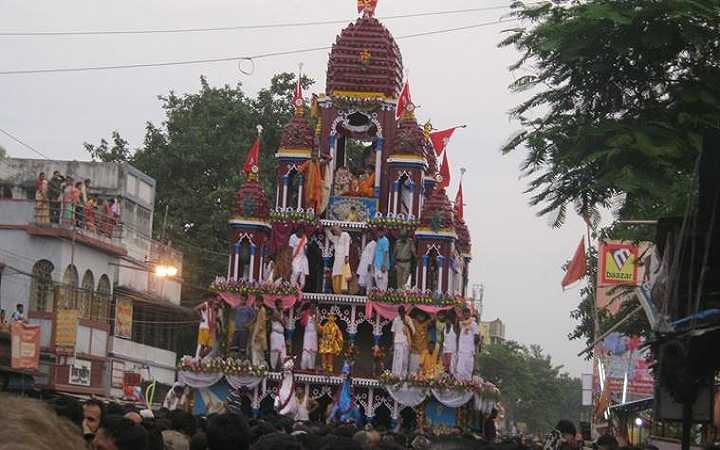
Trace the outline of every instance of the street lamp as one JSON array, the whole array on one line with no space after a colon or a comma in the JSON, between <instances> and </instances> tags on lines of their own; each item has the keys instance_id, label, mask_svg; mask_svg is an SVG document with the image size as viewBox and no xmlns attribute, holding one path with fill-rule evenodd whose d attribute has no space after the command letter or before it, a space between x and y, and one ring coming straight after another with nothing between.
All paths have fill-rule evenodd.
<instances>
[{"instance_id":1,"label":"street lamp","mask_svg":"<svg viewBox=\"0 0 720 450\"><path fill-rule=\"evenodd\" d=\"M169 264L159 264L155 266L154 274L161 278L175 277L178 273L178 269L176 266Z\"/></svg>"}]
</instances>

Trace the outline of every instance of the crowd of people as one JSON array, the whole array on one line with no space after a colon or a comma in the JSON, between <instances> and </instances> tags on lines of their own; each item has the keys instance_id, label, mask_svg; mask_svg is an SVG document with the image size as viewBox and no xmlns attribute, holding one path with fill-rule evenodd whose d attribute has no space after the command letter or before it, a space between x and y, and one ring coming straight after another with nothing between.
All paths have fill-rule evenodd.
<instances>
[{"instance_id":1,"label":"crowd of people","mask_svg":"<svg viewBox=\"0 0 720 450\"><path fill-rule=\"evenodd\" d=\"M105 199L90 195L91 179L76 180L71 176L64 176L56 169L49 180L43 171L37 177L35 188L35 212L36 222L40 224L52 223L75 227L111 237L120 219L120 201L114 198Z\"/></svg>"},{"instance_id":2,"label":"crowd of people","mask_svg":"<svg viewBox=\"0 0 720 450\"><path fill-rule=\"evenodd\" d=\"M308 422L295 422L285 417L269 415L259 419L245 417L241 412L229 407L226 412L205 417L194 416L182 410L140 409L131 405L105 404L93 398L82 403L73 398L61 397L44 402L22 397L2 396L0 400L0 450L84 450L304 450L382 450L419 449L455 450L476 449L499 450L578 450L581 445L572 422L562 421L544 441L519 435L500 436L494 433L473 432L456 427L441 436L424 427L394 431L368 425L360 430L352 424L328 424ZM598 450L618 450L617 443L606 438L598 441Z\"/></svg>"}]
</instances>

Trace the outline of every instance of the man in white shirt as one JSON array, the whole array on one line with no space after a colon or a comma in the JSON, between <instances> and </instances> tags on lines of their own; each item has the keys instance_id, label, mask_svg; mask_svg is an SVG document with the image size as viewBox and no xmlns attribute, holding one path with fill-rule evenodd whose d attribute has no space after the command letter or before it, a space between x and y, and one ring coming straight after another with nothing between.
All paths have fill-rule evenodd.
<instances>
[{"instance_id":1,"label":"man in white shirt","mask_svg":"<svg viewBox=\"0 0 720 450\"><path fill-rule=\"evenodd\" d=\"M289 238L289 245L292 250L292 272L290 282L296 286L301 290L304 288L306 277L309 273L309 266L308 259L306 254L307 238L302 228L300 228Z\"/></svg>"},{"instance_id":2,"label":"man in white shirt","mask_svg":"<svg viewBox=\"0 0 720 450\"><path fill-rule=\"evenodd\" d=\"M332 282L333 292L336 294L346 293L348 289L348 283L347 274L353 273L349 270L345 271L345 265L349 263L349 256L351 240L350 235L346 232L342 231L339 227L333 226L330 232L326 228L326 235L333 245L334 249L334 259L332 271Z\"/></svg>"},{"instance_id":3,"label":"man in white shirt","mask_svg":"<svg viewBox=\"0 0 720 450\"><path fill-rule=\"evenodd\" d=\"M460 322L460 333L458 337L458 346L457 361L455 371L455 377L459 380L468 380L472 379L474 367L474 360L478 337L479 332L479 328L476 320L470 313L469 309L465 308L462 315L465 319Z\"/></svg>"},{"instance_id":4,"label":"man in white shirt","mask_svg":"<svg viewBox=\"0 0 720 450\"><path fill-rule=\"evenodd\" d=\"M362 252L357 270L358 280L358 285L364 290L372 288L373 282L373 268L376 243L371 234L367 232L367 238L368 240Z\"/></svg>"},{"instance_id":5,"label":"man in white shirt","mask_svg":"<svg viewBox=\"0 0 720 450\"><path fill-rule=\"evenodd\" d=\"M412 333L414 333L414 327L412 321L407 317L404 306L400 306L398 312L398 316L393 319L392 330L394 337L393 361L392 366L392 374L397 377L402 379L406 378L408 374L409 356L409 344Z\"/></svg>"}]
</instances>

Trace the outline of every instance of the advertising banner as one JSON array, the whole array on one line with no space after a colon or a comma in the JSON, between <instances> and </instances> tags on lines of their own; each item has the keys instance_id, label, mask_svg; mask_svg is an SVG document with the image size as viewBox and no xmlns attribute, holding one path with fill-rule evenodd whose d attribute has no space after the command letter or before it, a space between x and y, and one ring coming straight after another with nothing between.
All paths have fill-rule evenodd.
<instances>
[{"instance_id":1,"label":"advertising banner","mask_svg":"<svg viewBox=\"0 0 720 450\"><path fill-rule=\"evenodd\" d=\"M79 311L70 309L56 310L55 341L55 346L64 348L73 349L76 343L77 331L79 324Z\"/></svg>"},{"instance_id":2,"label":"advertising banner","mask_svg":"<svg viewBox=\"0 0 720 450\"><path fill-rule=\"evenodd\" d=\"M14 321L11 326L11 367L14 369L32 369L37 370L39 366L40 344L40 335L41 331L39 325L31 325L18 321Z\"/></svg>"},{"instance_id":3,"label":"advertising banner","mask_svg":"<svg viewBox=\"0 0 720 450\"><path fill-rule=\"evenodd\" d=\"M632 243L616 241L600 242L600 254L599 286L627 284L635 286L638 282L638 268L637 264L639 253L639 247Z\"/></svg>"},{"instance_id":4,"label":"advertising banner","mask_svg":"<svg viewBox=\"0 0 720 450\"><path fill-rule=\"evenodd\" d=\"M118 337L130 339L132 335L133 306L132 301L124 298L119 298L116 305L115 318L115 335Z\"/></svg>"},{"instance_id":5,"label":"advertising banner","mask_svg":"<svg viewBox=\"0 0 720 450\"><path fill-rule=\"evenodd\" d=\"M91 386L91 375L92 365L91 361L77 359L76 358L72 366L70 366L69 377L69 383L73 385L87 386Z\"/></svg>"}]
</instances>

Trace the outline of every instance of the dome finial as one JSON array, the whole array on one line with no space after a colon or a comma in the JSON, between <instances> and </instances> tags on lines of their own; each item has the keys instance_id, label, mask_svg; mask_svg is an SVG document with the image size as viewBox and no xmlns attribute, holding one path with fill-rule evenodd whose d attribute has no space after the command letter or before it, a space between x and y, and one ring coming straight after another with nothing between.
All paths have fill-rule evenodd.
<instances>
[{"instance_id":1,"label":"dome finial","mask_svg":"<svg viewBox=\"0 0 720 450\"><path fill-rule=\"evenodd\" d=\"M373 17L377 4L378 0L357 0L357 8L358 14L363 14L363 17Z\"/></svg>"}]
</instances>

